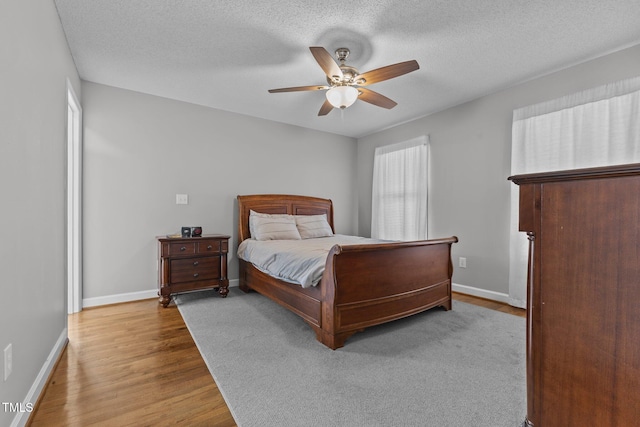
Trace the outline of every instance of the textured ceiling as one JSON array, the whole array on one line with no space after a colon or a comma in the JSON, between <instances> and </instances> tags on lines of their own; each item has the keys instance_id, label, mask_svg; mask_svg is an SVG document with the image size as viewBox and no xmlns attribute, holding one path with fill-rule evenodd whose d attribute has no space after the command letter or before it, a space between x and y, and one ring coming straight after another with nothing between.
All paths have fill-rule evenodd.
<instances>
[{"instance_id":1,"label":"textured ceiling","mask_svg":"<svg viewBox=\"0 0 640 427\"><path fill-rule=\"evenodd\" d=\"M358 137L447 108L521 82L640 43L640 2L636 0L450 0L305 1L285 0L255 2L246 0L221 1L199 0L54 0L81 78L85 80L290 124L354 137ZM269 94L268 89L326 83L325 76L309 51L308 46L323 46L332 54L337 47L348 47L352 52L347 62L362 72L415 58L421 70L368 87L398 102L394 109L387 110L360 101L343 111L335 110L323 117L316 116L324 100L324 91Z\"/></svg>"}]
</instances>

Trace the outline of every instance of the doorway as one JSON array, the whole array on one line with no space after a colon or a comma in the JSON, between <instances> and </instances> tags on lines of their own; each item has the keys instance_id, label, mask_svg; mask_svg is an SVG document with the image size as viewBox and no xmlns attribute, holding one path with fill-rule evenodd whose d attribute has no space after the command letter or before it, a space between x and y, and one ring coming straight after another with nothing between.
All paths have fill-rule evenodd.
<instances>
[{"instance_id":1,"label":"doorway","mask_svg":"<svg viewBox=\"0 0 640 427\"><path fill-rule=\"evenodd\" d=\"M67 307L68 315L82 310L82 110L78 99L69 80L67 78L67 100L68 104L67 117L67 243Z\"/></svg>"}]
</instances>

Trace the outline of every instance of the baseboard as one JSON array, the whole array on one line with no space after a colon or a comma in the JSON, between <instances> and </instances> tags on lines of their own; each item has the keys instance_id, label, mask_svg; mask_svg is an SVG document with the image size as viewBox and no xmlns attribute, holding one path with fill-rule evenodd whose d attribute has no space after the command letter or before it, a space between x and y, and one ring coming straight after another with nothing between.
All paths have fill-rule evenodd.
<instances>
[{"instance_id":1,"label":"baseboard","mask_svg":"<svg viewBox=\"0 0 640 427\"><path fill-rule=\"evenodd\" d=\"M83 299L83 307L93 307L112 304L134 301L146 299L155 298L158 296L158 289L151 289L153 290L140 291L128 293L117 294L99 297L87 298ZM239 284L239 279L233 279L229 281L229 287L237 287Z\"/></svg>"},{"instance_id":2,"label":"baseboard","mask_svg":"<svg viewBox=\"0 0 640 427\"><path fill-rule=\"evenodd\" d=\"M516 299L509 297L508 300L508 304L515 307L526 309L526 301Z\"/></svg>"},{"instance_id":3,"label":"baseboard","mask_svg":"<svg viewBox=\"0 0 640 427\"><path fill-rule=\"evenodd\" d=\"M140 291L128 293L117 294L99 297L87 298L83 299L83 307L92 307L113 304L140 300L154 298L158 296L158 289L151 289L153 290Z\"/></svg>"},{"instance_id":4,"label":"baseboard","mask_svg":"<svg viewBox=\"0 0 640 427\"><path fill-rule=\"evenodd\" d=\"M508 294L492 291L454 283L452 283L452 290L455 292L474 296L504 303L509 304L510 300Z\"/></svg>"},{"instance_id":5,"label":"baseboard","mask_svg":"<svg viewBox=\"0 0 640 427\"><path fill-rule=\"evenodd\" d=\"M42 393L46 386L52 372L61 356L62 353L68 342L68 329L64 328L57 341L52 349L23 402L23 408L34 408ZM23 427L27 424L31 411L24 411L18 412L10 425L12 427Z\"/></svg>"}]
</instances>

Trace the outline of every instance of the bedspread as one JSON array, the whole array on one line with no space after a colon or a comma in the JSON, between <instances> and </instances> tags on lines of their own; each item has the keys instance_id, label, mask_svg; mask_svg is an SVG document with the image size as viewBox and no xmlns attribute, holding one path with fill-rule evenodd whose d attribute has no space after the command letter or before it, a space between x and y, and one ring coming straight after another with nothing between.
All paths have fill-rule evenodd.
<instances>
[{"instance_id":1,"label":"bedspread","mask_svg":"<svg viewBox=\"0 0 640 427\"><path fill-rule=\"evenodd\" d=\"M260 270L272 276L285 281L298 284L305 288L316 285L322 277L328 253L334 245L367 244L380 243L386 241L361 237L335 234L329 237L314 238L301 240L278 240L260 241L249 239L244 240L238 247L238 258L251 263Z\"/></svg>"}]
</instances>

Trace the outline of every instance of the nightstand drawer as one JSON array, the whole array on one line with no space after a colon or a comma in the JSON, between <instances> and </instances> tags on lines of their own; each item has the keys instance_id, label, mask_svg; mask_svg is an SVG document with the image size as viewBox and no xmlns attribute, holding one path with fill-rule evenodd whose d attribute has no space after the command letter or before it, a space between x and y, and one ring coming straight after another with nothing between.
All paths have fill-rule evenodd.
<instances>
[{"instance_id":1,"label":"nightstand drawer","mask_svg":"<svg viewBox=\"0 0 640 427\"><path fill-rule=\"evenodd\" d=\"M170 279L172 283L176 283L189 281L206 280L220 277L220 257L216 256L212 257L202 257L196 258L171 260L170 265Z\"/></svg>"},{"instance_id":2,"label":"nightstand drawer","mask_svg":"<svg viewBox=\"0 0 640 427\"><path fill-rule=\"evenodd\" d=\"M183 255L194 254L196 253L197 243L195 242L178 242L174 243L169 243L169 256Z\"/></svg>"},{"instance_id":3,"label":"nightstand drawer","mask_svg":"<svg viewBox=\"0 0 640 427\"><path fill-rule=\"evenodd\" d=\"M216 253L220 252L220 240L205 240L207 241L202 241L198 242L197 253L201 254L212 253Z\"/></svg>"}]
</instances>

